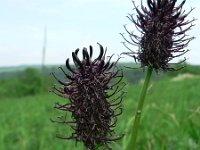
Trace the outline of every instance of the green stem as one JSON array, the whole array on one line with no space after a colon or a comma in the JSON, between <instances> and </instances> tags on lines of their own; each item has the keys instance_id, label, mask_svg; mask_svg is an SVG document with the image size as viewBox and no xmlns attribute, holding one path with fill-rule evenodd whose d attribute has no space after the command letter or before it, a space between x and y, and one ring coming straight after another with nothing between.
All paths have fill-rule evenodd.
<instances>
[{"instance_id":1,"label":"green stem","mask_svg":"<svg viewBox=\"0 0 200 150\"><path fill-rule=\"evenodd\" d=\"M140 120L142 112L144 102L147 91L149 85L149 81L150 82L153 69L149 67L147 71L146 78L145 76L145 81L142 89L139 101L137 108L136 115L135 113L135 118L132 130L131 138L129 142L129 144L126 150L135 150L136 145L137 135L139 128Z\"/></svg>"}]
</instances>

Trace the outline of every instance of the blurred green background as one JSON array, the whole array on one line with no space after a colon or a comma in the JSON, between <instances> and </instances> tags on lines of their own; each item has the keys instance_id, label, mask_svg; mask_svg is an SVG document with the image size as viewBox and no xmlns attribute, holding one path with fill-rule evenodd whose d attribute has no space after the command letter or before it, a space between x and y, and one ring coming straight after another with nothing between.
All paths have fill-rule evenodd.
<instances>
[{"instance_id":1,"label":"blurred green background","mask_svg":"<svg viewBox=\"0 0 200 150\"><path fill-rule=\"evenodd\" d=\"M32 66L29 68L23 66L21 67L14 67L0 68L0 150L79 150L83 150L83 145L70 140L68 141L55 138L55 133L60 133L70 135L72 131L67 126L51 123L50 118L54 118L63 113L52 108L55 102L64 102L67 101L52 94L47 91L55 82L48 74L54 70L61 79L63 76L57 68L59 66L47 66L42 69L38 66ZM148 92L142 117L137 149L140 150L200 150L200 66L186 65L188 66L179 71L162 73L155 73ZM124 68L124 73L125 79L128 83L125 89L128 93L122 102L124 106L124 112L118 119L117 127L115 128L116 134L125 134L124 138L123 138L116 143L110 143L113 150L120 150L127 144L130 133L130 127L132 123L144 77L144 71L141 69L128 69ZM132 64L125 63L127 64L119 64L119 68L125 66L132 66ZM70 114L67 115L70 119Z\"/></svg>"}]
</instances>

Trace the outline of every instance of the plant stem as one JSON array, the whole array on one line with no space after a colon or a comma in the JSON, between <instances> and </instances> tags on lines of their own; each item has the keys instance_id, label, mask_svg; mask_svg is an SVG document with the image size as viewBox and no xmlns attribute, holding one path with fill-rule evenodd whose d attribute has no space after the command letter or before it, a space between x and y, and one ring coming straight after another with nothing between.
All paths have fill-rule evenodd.
<instances>
[{"instance_id":1,"label":"plant stem","mask_svg":"<svg viewBox=\"0 0 200 150\"><path fill-rule=\"evenodd\" d=\"M131 138L128 145L126 150L135 150L136 145L137 135L139 128L140 120L142 112L144 102L147 91L149 84L149 83L151 79L153 69L149 67L148 68L147 73L145 79L143 87L141 93L139 101L137 108L136 115L135 113L135 118L132 130Z\"/></svg>"}]
</instances>

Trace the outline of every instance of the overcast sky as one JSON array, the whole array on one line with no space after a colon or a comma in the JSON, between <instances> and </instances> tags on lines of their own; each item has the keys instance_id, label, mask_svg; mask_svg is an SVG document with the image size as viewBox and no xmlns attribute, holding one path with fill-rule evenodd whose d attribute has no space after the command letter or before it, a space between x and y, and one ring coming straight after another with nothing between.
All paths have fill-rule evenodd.
<instances>
[{"instance_id":1,"label":"overcast sky","mask_svg":"<svg viewBox=\"0 0 200 150\"><path fill-rule=\"evenodd\" d=\"M108 48L107 55L115 54L117 55L127 50L121 43L123 40L119 33L125 32L123 25L126 24L131 24L125 16L129 13L133 13L133 6L131 0L0 0L0 66L6 66L30 64L41 64L44 32L44 27L47 26L47 45L46 64L61 64L65 62L66 58L71 58L71 52L77 48L88 47L86 46L93 45L96 50L96 54L98 51L98 47L96 43L98 42ZM189 51L186 56L188 62L194 64L200 64L200 19L195 22L196 26L188 34L197 38L192 41L188 47ZM200 18L200 0L187 0L184 8L188 11L191 7L195 7L195 9L190 15L191 20L194 17L198 19ZM126 57L121 61L129 61L133 59ZM140 0L135 0L137 5L140 5ZM178 0L179 4L182 0ZM146 0L143 1L144 4Z\"/></svg>"}]
</instances>

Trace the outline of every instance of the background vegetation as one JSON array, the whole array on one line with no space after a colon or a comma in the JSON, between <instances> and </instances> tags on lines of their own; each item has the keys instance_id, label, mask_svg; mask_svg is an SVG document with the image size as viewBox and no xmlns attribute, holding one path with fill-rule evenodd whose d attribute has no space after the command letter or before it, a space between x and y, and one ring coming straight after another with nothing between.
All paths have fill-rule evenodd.
<instances>
[{"instance_id":1,"label":"background vegetation","mask_svg":"<svg viewBox=\"0 0 200 150\"><path fill-rule=\"evenodd\" d=\"M42 71L38 67L30 68L25 67L20 69L10 68L9 69L5 68L0 69L0 150L66 150L83 149L82 145L73 141L65 141L55 138L55 133L60 133L70 135L71 132L69 128L61 125L51 123L49 119L57 117L61 113L53 109L54 102L62 102L66 101L48 92L48 90L53 84L53 82L49 75L50 71L55 71L58 76L62 76L56 68L58 66L49 66ZM179 71L173 72L154 74L154 79L149 89L144 109L138 141L138 150L196 150L200 149L200 66L194 66L188 65L186 68ZM129 138L130 128L133 118L143 80L143 70L139 69L125 69L124 73L125 79L129 83L125 90L129 93L123 101L124 111L118 120L118 124L115 130L117 134L125 134L124 138L116 143L111 143L113 150L117 150L120 148L125 146ZM119 67L126 66L132 66L129 64L120 64ZM70 114L66 117L70 118Z\"/></svg>"}]
</instances>

